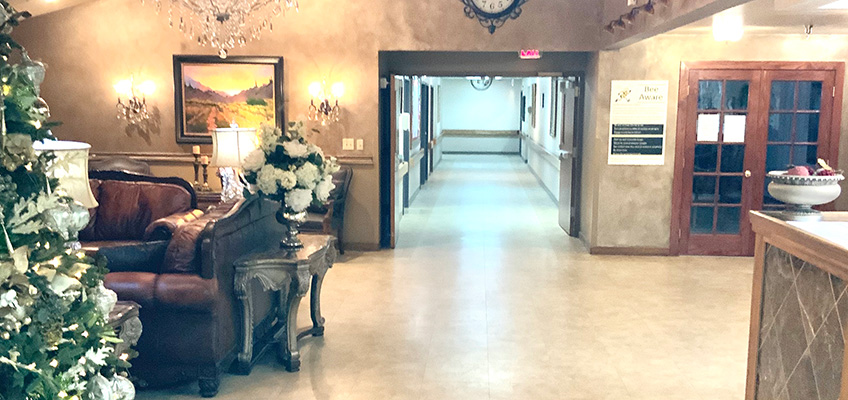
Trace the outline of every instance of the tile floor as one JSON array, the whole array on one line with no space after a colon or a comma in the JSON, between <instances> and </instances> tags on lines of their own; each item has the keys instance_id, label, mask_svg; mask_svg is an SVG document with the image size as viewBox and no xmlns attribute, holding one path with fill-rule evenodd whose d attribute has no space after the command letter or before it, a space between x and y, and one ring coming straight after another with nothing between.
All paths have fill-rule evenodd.
<instances>
[{"instance_id":1,"label":"tile floor","mask_svg":"<svg viewBox=\"0 0 848 400\"><path fill-rule=\"evenodd\" d=\"M331 270L325 281L322 303L327 321L325 337L306 339L302 344L302 371L288 374L270 355L259 362L250 376L224 375L218 399L437 399L677 399L694 400L743 399L752 263L750 258L589 256L580 242L570 238L556 225L557 208L517 156L446 156L401 221L399 247L395 251L349 254ZM196 398L196 383L174 388L139 393L138 399ZM308 326L308 312L300 312L302 326Z\"/></svg>"}]
</instances>

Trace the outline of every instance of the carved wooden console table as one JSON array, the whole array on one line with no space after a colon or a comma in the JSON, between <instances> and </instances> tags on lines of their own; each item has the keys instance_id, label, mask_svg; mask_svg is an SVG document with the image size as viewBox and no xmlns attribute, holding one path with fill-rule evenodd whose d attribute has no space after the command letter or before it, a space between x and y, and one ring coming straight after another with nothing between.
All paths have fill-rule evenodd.
<instances>
[{"instance_id":1,"label":"carved wooden console table","mask_svg":"<svg viewBox=\"0 0 848 400\"><path fill-rule=\"evenodd\" d=\"M303 249L292 253L281 249L247 255L235 261L234 291L242 306L242 322L241 349L236 360L236 371L243 374L249 374L254 361L252 288L251 281L257 279L266 291L274 291L278 293L277 322L273 328L274 332L273 337L278 344L278 358L285 366L287 371L292 372L298 371L300 367L300 357L297 341L307 335L322 336L324 332L324 320L320 311L320 295L323 278L336 259L335 237L324 235L312 235L300 234L300 238L304 245ZM310 290L310 282L311 286L310 308L313 327L298 334L296 325L298 308L301 300Z\"/></svg>"}]
</instances>

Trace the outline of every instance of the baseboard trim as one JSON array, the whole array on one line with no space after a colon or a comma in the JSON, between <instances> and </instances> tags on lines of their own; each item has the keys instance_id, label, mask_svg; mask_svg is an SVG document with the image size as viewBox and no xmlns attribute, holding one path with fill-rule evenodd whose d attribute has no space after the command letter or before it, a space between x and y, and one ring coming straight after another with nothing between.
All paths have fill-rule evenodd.
<instances>
[{"instance_id":1,"label":"baseboard trim","mask_svg":"<svg viewBox=\"0 0 848 400\"><path fill-rule=\"evenodd\" d=\"M595 255L622 255L645 256L669 256L670 252L669 248L651 247L614 247L594 246L589 249L590 254Z\"/></svg>"},{"instance_id":2,"label":"baseboard trim","mask_svg":"<svg viewBox=\"0 0 848 400\"><path fill-rule=\"evenodd\" d=\"M377 243L350 242L344 242L345 251L379 251L381 246Z\"/></svg>"}]
</instances>

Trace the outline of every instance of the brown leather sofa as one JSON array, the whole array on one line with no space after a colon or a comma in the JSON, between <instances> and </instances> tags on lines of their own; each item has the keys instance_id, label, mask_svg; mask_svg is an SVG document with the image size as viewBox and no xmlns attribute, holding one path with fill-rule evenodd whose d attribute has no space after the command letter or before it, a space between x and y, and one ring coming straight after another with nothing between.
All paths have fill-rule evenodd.
<instances>
[{"instance_id":1,"label":"brown leather sofa","mask_svg":"<svg viewBox=\"0 0 848 400\"><path fill-rule=\"evenodd\" d=\"M197 219L202 213L197 207L196 194L189 183L179 178L165 178L142 175L121 171L89 171L89 180L92 192L99 205L90 210L90 223L80 232L79 237L84 249L90 252L96 252L100 247L107 246L111 247L160 240L168 240L178 225Z\"/></svg>"},{"instance_id":2,"label":"brown leather sofa","mask_svg":"<svg viewBox=\"0 0 848 400\"><path fill-rule=\"evenodd\" d=\"M198 378L201 396L209 397L217 395L220 372L229 367L236 354L237 325L234 317L238 311L233 291L233 260L246 252L278 245L278 240L282 235L282 226L275 220L276 204L258 200L245 203L214 208L203 214L196 210L186 212L182 208L191 209L195 201L190 185L181 192L166 183L153 184L149 181L163 178L121 176L133 180L104 179L100 182L91 181L96 186L99 204L91 231L98 242L82 242L85 247L94 248L107 259L110 272L105 279L105 285L116 292L120 300L133 300L141 305L140 316L143 326L143 333L136 347L139 354L133 361L132 374L150 386L161 386ZM265 293L260 293L258 319L268 318L261 310L270 310L270 301ZM104 226L113 208L122 218L115 218L110 227ZM112 196L111 188L122 185L121 195ZM158 220L153 217L166 213L160 210L176 211Z\"/></svg>"},{"instance_id":3,"label":"brown leather sofa","mask_svg":"<svg viewBox=\"0 0 848 400\"><path fill-rule=\"evenodd\" d=\"M346 198L351 183L353 172L350 167L342 166L340 170L333 174L333 181L335 188L331 192L326 205L320 207L312 206L309 207L306 220L300 229L303 232L319 232L337 237L338 251L344 255L344 217L346 205Z\"/></svg>"}]
</instances>

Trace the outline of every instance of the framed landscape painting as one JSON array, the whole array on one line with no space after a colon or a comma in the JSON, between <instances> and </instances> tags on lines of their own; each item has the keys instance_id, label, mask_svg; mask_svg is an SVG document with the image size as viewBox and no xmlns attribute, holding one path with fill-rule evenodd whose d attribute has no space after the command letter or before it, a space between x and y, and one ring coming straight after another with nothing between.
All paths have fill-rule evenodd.
<instances>
[{"instance_id":1,"label":"framed landscape painting","mask_svg":"<svg viewBox=\"0 0 848 400\"><path fill-rule=\"evenodd\" d=\"M228 128L234 123L243 128L258 128L261 123L267 121L275 121L278 127L284 122L282 90L283 86L283 57L238 57L234 56L223 59L216 56L196 56L174 55L176 137L177 143L212 143L211 132L218 128Z\"/></svg>"}]
</instances>

